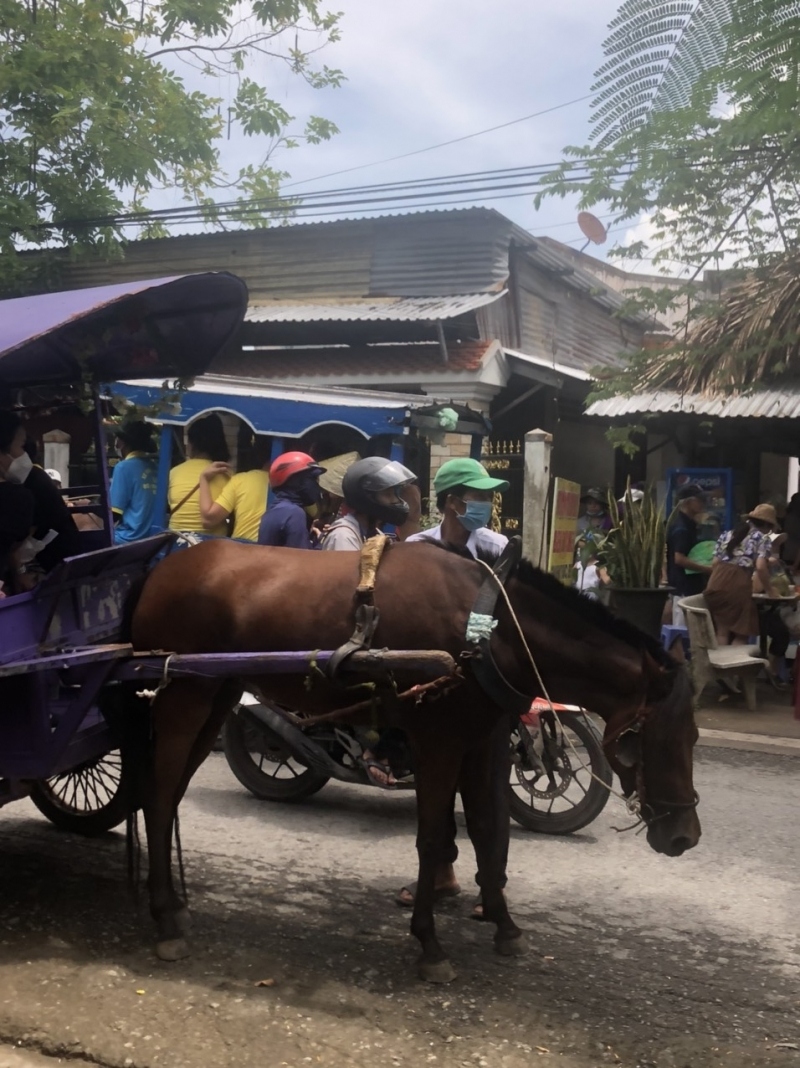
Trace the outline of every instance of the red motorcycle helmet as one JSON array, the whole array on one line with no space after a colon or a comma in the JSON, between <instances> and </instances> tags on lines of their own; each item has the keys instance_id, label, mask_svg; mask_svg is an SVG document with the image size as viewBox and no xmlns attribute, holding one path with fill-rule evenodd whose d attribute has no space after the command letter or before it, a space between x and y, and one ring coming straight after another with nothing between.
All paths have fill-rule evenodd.
<instances>
[{"instance_id":1,"label":"red motorcycle helmet","mask_svg":"<svg viewBox=\"0 0 800 1068\"><path fill-rule=\"evenodd\" d=\"M324 473L325 469L316 463L312 456L296 450L279 455L272 463L269 470L269 479L270 485L273 490L277 489L285 484L290 477L303 472L308 472L316 476Z\"/></svg>"}]
</instances>

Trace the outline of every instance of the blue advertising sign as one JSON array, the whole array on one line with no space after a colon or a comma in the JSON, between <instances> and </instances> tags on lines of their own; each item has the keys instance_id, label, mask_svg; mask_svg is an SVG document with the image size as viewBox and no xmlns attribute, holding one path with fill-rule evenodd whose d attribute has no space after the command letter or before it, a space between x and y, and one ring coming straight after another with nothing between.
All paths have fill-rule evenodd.
<instances>
[{"instance_id":1,"label":"blue advertising sign","mask_svg":"<svg viewBox=\"0 0 800 1068\"><path fill-rule=\"evenodd\" d=\"M681 487L690 483L696 483L702 488L707 506L705 514L698 517L701 540L715 540L724 532L733 528L734 524L733 489L733 469L691 468L676 468L667 470L667 488L666 511L669 516L677 503L676 493Z\"/></svg>"}]
</instances>

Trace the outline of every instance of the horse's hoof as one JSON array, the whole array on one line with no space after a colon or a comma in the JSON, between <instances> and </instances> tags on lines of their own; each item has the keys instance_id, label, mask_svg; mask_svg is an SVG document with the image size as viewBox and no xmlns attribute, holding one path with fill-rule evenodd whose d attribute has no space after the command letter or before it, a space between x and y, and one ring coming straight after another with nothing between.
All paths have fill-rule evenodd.
<instances>
[{"instance_id":1,"label":"horse's hoof","mask_svg":"<svg viewBox=\"0 0 800 1068\"><path fill-rule=\"evenodd\" d=\"M509 957L522 956L526 951L526 946L522 935L516 937L507 939L495 939L495 949L497 953L503 956Z\"/></svg>"},{"instance_id":2,"label":"horse's hoof","mask_svg":"<svg viewBox=\"0 0 800 1068\"><path fill-rule=\"evenodd\" d=\"M188 942L182 938L159 941L156 946L156 955L161 961L174 962L190 956L191 952Z\"/></svg>"},{"instance_id":3,"label":"horse's hoof","mask_svg":"<svg viewBox=\"0 0 800 1068\"><path fill-rule=\"evenodd\" d=\"M444 960L432 962L421 959L418 964L418 974L419 978L427 982L441 984L449 983L457 978L457 974L449 960Z\"/></svg>"},{"instance_id":4,"label":"horse's hoof","mask_svg":"<svg viewBox=\"0 0 800 1068\"><path fill-rule=\"evenodd\" d=\"M187 935L192 928L193 918L188 908L183 907L174 914L174 918L177 928L181 935Z\"/></svg>"}]
</instances>

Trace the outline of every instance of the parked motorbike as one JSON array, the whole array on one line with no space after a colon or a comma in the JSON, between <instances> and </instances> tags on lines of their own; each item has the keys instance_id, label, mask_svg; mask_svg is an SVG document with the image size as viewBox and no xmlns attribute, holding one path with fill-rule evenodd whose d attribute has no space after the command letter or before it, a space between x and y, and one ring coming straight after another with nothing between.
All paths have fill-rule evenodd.
<instances>
[{"instance_id":1,"label":"parked motorbike","mask_svg":"<svg viewBox=\"0 0 800 1068\"><path fill-rule=\"evenodd\" d=\"M561 835L576 832L592 822L607 804L613 774L604 757L601 733L584 711L572 706L554 705L557 717L547 702L537 701L510 731L511 765L509 806L512 818L528 831ZM228 764L239 782L260 800L298 802L316 794L331 779L378 788L360 763L363 733L349 726L319 725L302 732L282 711L247 694L225 722L222 745ZM398 782L398 789L414 789L413 773Z\"/></svg>"}]
</instances>

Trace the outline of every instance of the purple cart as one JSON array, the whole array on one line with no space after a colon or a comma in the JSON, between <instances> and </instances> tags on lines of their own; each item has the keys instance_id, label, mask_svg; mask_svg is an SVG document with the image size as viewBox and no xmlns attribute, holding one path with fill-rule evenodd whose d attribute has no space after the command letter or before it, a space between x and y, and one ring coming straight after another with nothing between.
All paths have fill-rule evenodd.
<instances>
[{"instance_id":1,"label":"purple cart","mask_svg":"<svg viewBox=\"0 0 800 1068\"><path fill-rule=\"evenodd\" d=\"M155 678L163 668L155 659L131 667L132 647L122 642L124 605L128 591L174 540L169 533L125 546L114 546L105 457L105 434L95 392L95 451L99 459L96 486L80 488L97 502L92 507L103 528L81 533L87 552L65 561L32 591L0 600L0 805L28 795L56 825L91 835L115 826L127 816L137 761L128 739L137 733L114 719L111 684L118 678ZM82 383L141 377L169 380L201 374L240 328L248 295L243 281L227 274L202 274L0 301L0 407L35 410L86 397Z\"/></svg>"},{"instance_id":2,"label":"purple cart","mask_svg":"<svg viewBox=\"0 0 800 1068\"><path fill-rule=\"evenodd\" d=\"M102 519L102 529L82 533L87 551L64 561L30 592L0 599L0 805L28 796L55 825L84 835L97 835L123 822L133 806L138 776L146 765L149 728L148 701L143 699L133 713L124 694L152 690L171 677L217 677L302 672L312 660L323 666L333 651L186 655L164 652L136 653L125 639L125 607L129 592L160 556L174 548L175 536L167 532L127 545L114 546L100 405L95 392L95 448L100 461L97 487L81 487L81 493L97 498L92 510ZM234 335L243 318L248 294L243 283L230 274L204 274L0 302L0 407L55 406L88 378L98 382L139 377L170 379L200 374ZM450 673L455 666L447 653L357 653L349 660L353 671L370 674L377 666L412 666L422 682Z\"/></svg>"}]
</instances>

